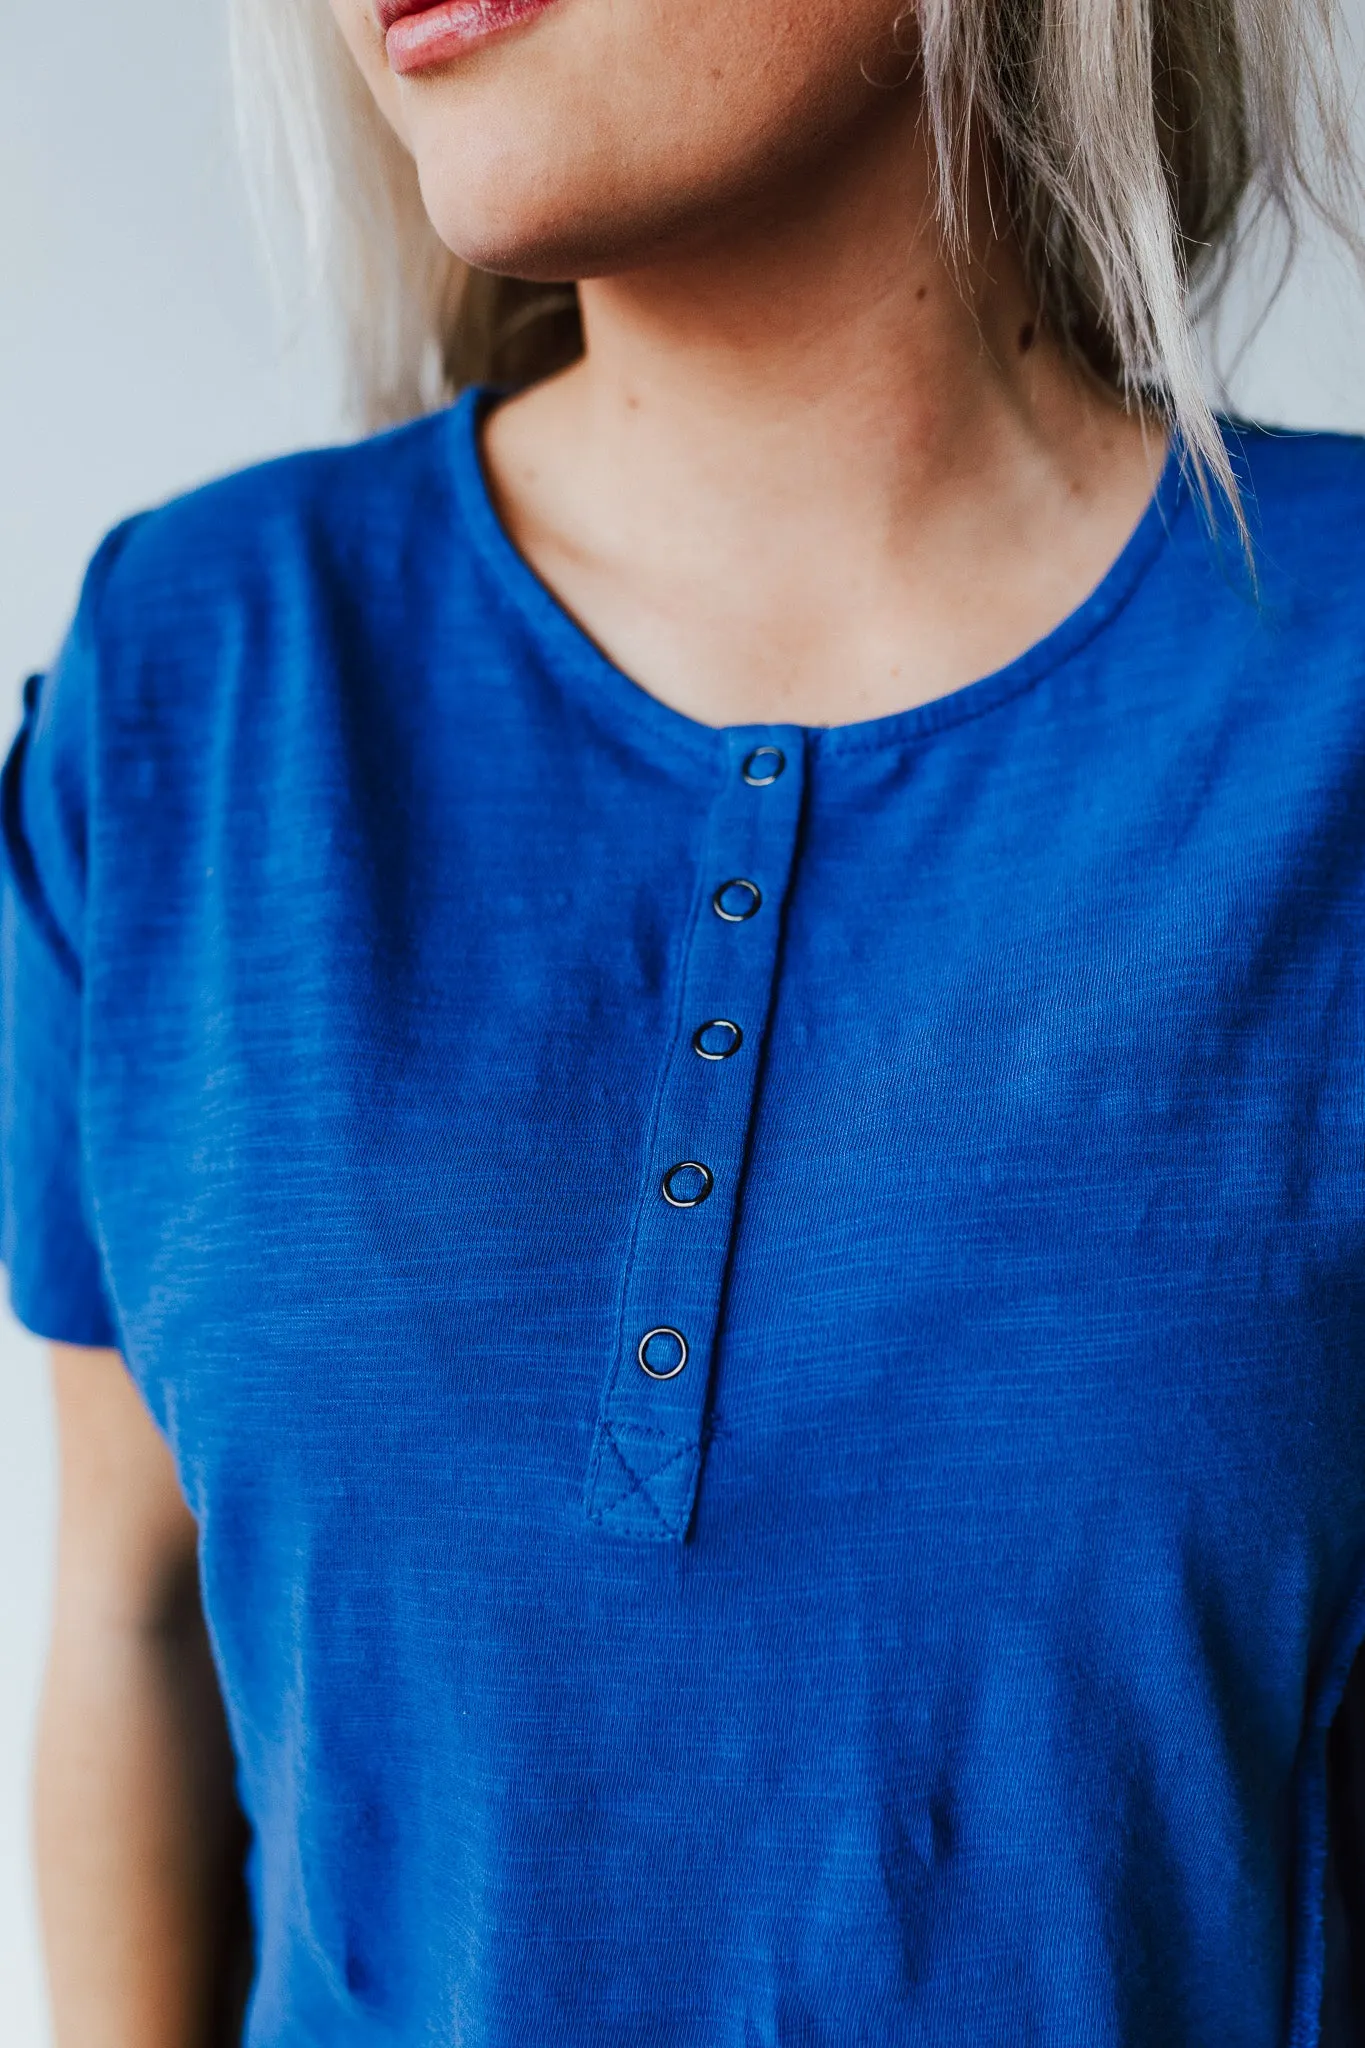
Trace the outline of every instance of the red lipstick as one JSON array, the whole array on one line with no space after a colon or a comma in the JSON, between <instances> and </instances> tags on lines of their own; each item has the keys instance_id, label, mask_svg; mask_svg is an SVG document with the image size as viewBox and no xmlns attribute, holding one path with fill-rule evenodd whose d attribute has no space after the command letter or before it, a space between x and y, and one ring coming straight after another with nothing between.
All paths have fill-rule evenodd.
<instances>
[{"instance_id":1,"label":"red lipstick","mask_svg":"<svg viewBox=\"0 0 1365 2048\"><path fill-rule=\"evenodd\" d=\"M496 34L521 24L544 11L554 0L438 0L436 5L413 4L413 0L380 0L379 14L390 68L398 74L409 73L449 62Z\"/></svg>"}]
</instances>

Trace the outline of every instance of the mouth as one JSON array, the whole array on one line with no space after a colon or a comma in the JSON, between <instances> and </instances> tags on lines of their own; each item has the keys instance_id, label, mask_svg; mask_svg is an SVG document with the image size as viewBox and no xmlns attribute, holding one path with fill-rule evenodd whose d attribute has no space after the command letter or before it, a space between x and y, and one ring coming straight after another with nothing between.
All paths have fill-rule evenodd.
<instances>
[{"instance_id":1,"label":"mouth","mask_svg":"<svg viewBox=\"0 0 1365 2048\"><path fill-rule=\"evenodd\" d=\"M422 5L420 0L379 0L378 12L390 69L403 75L447 63L480 44L543 13L555 0L437 0L437 4Z\"/></svg>"}]
</instances>

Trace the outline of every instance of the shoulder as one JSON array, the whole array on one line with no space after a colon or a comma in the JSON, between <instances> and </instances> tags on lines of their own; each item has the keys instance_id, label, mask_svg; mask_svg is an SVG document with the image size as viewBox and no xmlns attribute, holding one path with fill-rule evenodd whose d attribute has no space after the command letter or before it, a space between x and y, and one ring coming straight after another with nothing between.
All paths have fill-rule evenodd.
<instances>
[{"instance_id":1,"label":"shoulder","mask_svg":"<svg viewBox=\"0 0 1365 2048\"><path fill-rule=\"evenodd\" d=\"M132 518L111 535L92 562L83 607L91 632L118 642L150 633L162 651L172 652L180 636L211 629L216 617L248 610L286 616L293 605L313 609L319 598L364 589L402 559L413 531L448 526L451 514L450 415L443 412L359 442L297 453L243 469Z\"/></svg>"},{"instance_id":2,"label":"shoulder","mask_svg":"<svg viewBox=\"0 0 1365 2048\"><path fill-rule=\"evenodd\" d=\"M1339 433L1280 430L1238 420L1222 424L1241 495L1253 576L1230 509L1219 500L1209 521L1187 506L1177 560L1185 572L1167 584L1171 613L1154 632L1162 655L1171 659L1193 688L1202 678L1218 701L1235 705L1239 718L1295 730L1306 744L1339 743L1346 730L1365 731L1365 588L1365 438Z\"/></svg>"},{"instance_id":3,"label":"shoulder","mask_svg":"<svg viewBox=\"0 0 1365 2048\"><path fill-rule=\"evenodd\" d=\"M1227 438L1243 493L1257 563L1273 581L1327 599L1337 587L1358 599L1358 580L1365 539L1365 437L1343 433L1293 431L1236 421L1226 423Z\"/></svg>"},{"instance_id":4,"label":"shoulder","mask_svg":"<svg viewBox=\"0 0 1365 2048\"><path fill-rule=\"evenodd\" d=\"M403 702L406 683L429 672L438 649L446 685L459 695L452 649L474 652L497 637L497 623L478 548L469 545L468 414L458 407L349 445L306 451L241 470L133 518L112 534L91 563L73 632L51 683L55 694L82 700L94 794L106 808L126 800L133 781L155 777L192 795L209 773L260 774L268 758L299 745L322 749L337 721L364 705Z\"/></svg>"},{"instance_id":5,"label":"shoulder","mask_svg":"<svg viewBox=\"0 0 1365 2048\"><path fill-rule=\"evenodd\" d=\"M32 809L47 784L70 791L68 810L92 849L101 843L163 845L219 814L297 804L301 763L320 775L358 742L377 760L393 755L395 722L422 718L425 702L410 684L430 671L438 648L447 695L460 699L450 650L489 638L488 603L473 550L466 546L458 412L447 411L350 445L307 451L244 469L134 517L110 533L90 563L73 627L35 702L25 775Z\"/></svg>"}]
</instances>

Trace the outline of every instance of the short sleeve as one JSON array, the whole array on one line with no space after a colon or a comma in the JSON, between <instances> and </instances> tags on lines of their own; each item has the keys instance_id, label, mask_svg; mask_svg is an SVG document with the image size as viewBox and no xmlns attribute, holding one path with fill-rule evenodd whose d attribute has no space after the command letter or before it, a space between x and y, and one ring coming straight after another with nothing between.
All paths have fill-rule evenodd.
<instances>
[{"instance_id":1,"label":"short sleeve","mask_svg":"<svg viewBox=\"0 0 1365 2048\"><path fill-rule=\"evenodd\" d=\"M8 1270L11 1303L20 1322L43 1337L92 1347L118 1344L90 1211L81 1100L86 1024L83 985L90 714L96 658L91 616L98 555L73 627L54 669L25 686L22 722L4 767L0 793L3 856L0 860L0 1134L3 1198L0 1207L0 1253Z\"/></svg>"}]
</instances>

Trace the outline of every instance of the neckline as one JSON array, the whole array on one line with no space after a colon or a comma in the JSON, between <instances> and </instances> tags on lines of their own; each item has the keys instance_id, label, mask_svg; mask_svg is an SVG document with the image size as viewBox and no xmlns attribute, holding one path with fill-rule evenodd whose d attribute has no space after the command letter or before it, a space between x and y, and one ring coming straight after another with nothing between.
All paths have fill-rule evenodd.
<instances>
[{"instance_id":1,"label":"neckline","mask_svg":"<svg viewBox=\"0 0 1365 2048\"><path fill-rule=\"evenodd\" d=\"M457 502L467 533L480 559L527 624L556 669L603 700L621 718L651 739L708 759L727 744L727 734L758 729L752 725L712 727L657 699L610 659L553 593L510 539L494 504L478 441L483 415L502 393L492 386L471 386L462 393L446 413ZM1173 434L1163 467L1145 509L1113 562L1087 596L1049 632L1001 667L925 703L860 721L802 727L807 743L834 755L902 747L981 717L1027 691L1081 651L1115 620L1167 543L1189 496L1178 437Z\"/></svg>"}]
</instances>

